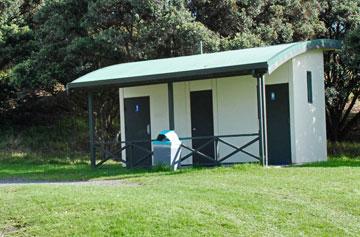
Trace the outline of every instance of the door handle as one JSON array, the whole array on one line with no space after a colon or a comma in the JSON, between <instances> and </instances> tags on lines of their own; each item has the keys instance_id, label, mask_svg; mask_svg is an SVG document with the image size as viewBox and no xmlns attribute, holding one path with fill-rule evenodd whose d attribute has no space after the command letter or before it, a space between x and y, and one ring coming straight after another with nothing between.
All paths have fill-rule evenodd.
<instances>
[{"instance_id":1,"label":"door handle","mask_svg":"<svg viewBox=\"0 0 360 237\"><path fill-rule=\"evenodd\" d=\"M146 128L146 131L149 136L150 134L150 124L148 124Z\"/></svg>"},{"instance_id":2,"label":"door handle","mask_svg":"<svg viewBox=\"0 0 360 237\"><path fill-rule=\"evenodd\" d=\"M196 131L197 129L196 128L192 128L192 131Z\"/></svg>"}]
</instances>

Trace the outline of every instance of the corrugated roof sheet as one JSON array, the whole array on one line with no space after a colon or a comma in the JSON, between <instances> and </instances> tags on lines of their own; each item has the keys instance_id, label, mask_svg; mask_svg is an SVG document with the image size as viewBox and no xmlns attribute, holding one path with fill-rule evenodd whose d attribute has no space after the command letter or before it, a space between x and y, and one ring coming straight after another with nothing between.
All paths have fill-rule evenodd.
<instances>
[{"instance_id":1,"label":"corrugated roof sheet","mask_svg":"<svg viewBox=\"0 0 360 237\"><path fill-rule=\"evenodd\" d=\"M235 50L204 54L152 60L134 62L119 64L102 68L89 73L79 78L68 84L68 88L92 87L113 85L122 86L127 86L145 84L161 83L171 81L190 80L204 78L208 78L225 75L248 74L253 70L260 70L270 74L281 65L290 59L309 50L316 49L338 49L342 46L340 41L324 39L315 40L270 46Z\"/></svg>"}]
</instances>

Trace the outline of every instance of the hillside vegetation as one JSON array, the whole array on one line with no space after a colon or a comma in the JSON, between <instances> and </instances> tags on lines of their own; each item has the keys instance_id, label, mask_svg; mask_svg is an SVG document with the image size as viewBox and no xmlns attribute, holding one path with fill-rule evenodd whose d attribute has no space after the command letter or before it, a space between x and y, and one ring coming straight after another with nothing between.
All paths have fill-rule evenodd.
<instances>
[{"instance_id":1,"label":"hillside vegetation","mask_svg":"<svg viewBox=\"0 0 360 237\"><path fill-rule=\"evenodd\" d=\"M25 131L31 131L33 126L48 127L56 127L59 120L69 120L79 117L86 120L86 94L80 90L65 92L66 84L91 71L113 64L143 60L198 54L201 41L204 53L269 45L324 38L342 40L343 48L338 51L325 52L325 75L327 130L329 141L348 141L359 139L360 110L355 106L359 103L360 89L360 75L359 71L360 59L360 0L311 0L275 1L267 0L243 1L231 0L227 1L181 0L55 0L1 0L0 5L0 126L12 127L16 137L27 140L22 131L18 132L18 127ZM118 100L113 91L99 89L96 101L97 137L102 141L111 140L118 131ZM38 129L34 128L34 138ZM28 149L35 149L32 145Z\"/></svg>"}]
</instances>

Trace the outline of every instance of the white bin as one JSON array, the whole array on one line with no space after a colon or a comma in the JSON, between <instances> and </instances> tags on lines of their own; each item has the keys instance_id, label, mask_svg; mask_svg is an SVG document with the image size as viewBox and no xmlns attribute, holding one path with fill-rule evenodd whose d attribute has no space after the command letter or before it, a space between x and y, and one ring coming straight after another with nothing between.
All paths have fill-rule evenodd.
<instances>
[{"instance_id":1,"label":"white bin","mask_svg":"<svg viewBox=\"0 0 360 237\"><path fill-rule=\"evenodd\" d=\"M159 134L157 138L153 143L153 158L154 156L153 165L156 166L165 166L169 167L173 170L175 171L179 167L181 151L181 142L179 139L178 135L172 130L164 130L159 133Z\"/></svg>"}]
</instances>

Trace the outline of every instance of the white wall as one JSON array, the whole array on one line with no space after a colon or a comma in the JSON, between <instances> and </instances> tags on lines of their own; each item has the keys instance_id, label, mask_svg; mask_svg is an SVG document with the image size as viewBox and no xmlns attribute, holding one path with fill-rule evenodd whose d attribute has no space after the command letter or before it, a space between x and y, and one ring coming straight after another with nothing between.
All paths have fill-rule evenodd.
<instances>
[{"instance_id":1,"label":"white wall","mask_svg":"<svg viewBox=\"0 0 360 237\"><path fill-rule=\"evenodd\" d=\"M257 100L256 79L251 76L243 76L239 77L223 78L217 81L218 101L218 124L219 130L218 135L220 135L254 133L258 132ZM226 138L224 140L240 147L255 137L239 137L237 138ZM254 159L242 153L238 153L225 162L244 162L255 161ZM245 150L257 156L259 155L258 141ZM226 145L222 145L220 151L220 155L228 154L234 150Z\"/></svg>"},{"instance_id":2,"label":"white wall","mask_svg":"<svg viewBox=\"0 0 360 237\"><path fill-rule=\"evenodd\" d=\"M251 133L258 133L257 107L256 102L256 79L250 76L240 76L242 77L221 78L217 79L175 83L174 86L175 115L175 129L180 137L191 137L190 91L212 90L213 96L214 130L214 135L225 135ZM242 153L238 153L224 162L242 162L255 161L254 159ZM224 140L233 144L239 147L247 142L252 138L247 137L245 138L224 138ZM233 151L233 149L223 144L219 144L219 152L220 158ZM257 142L245 149L258 157L258 144ZM191 141L186 141L185 145L191 146Z\"/></svg>"},{"instance_id":3,"label":"white wall","mask_svg":"<svg viewBox=\"0 0 360 237\"><path fill-rule=\"evenodd\" d=\"M266 85L276 84L289 83L290 81L292 66L292 62L290 61L288 61L275 70L272 74L266 74L265 77L265 81Z\"/></svg>"},{"instance_id":4,"label":"white wall","mask_svg":"<svg viewBox=\"0 0 360 237\"><path fill-rule=\"evenodd\" d=\"M178 133L179 137L191 137L191 130L190 95L190 91L213 90L213 101L214 121L216 120L216 95L214 91L215 89L215 80L208 79L210 80L191 81L189 82L182 82L174 83L174 102L175 124L175 131ZM186 140L182 142L187 146L192 147L192 143L191 140ZM192 164L192 157L190 157L181 164ZM185 155L191 152L183 148L182 155ZM217 134L217 128L214 122L214 133Z\"/></svg>"},{"instance_id":5,"label":"white wall","mask_svg":"<svg viewBox=\"0 0 360 237\"><path fill-rule=\"evenodd\" d=\"M174 102L175 124L175 130L180 137L191 137L190 91L212 90L213 96L214 130L214 135L226 135L233 134L254 133L258 133L258 126L256 96L256 79L250 76L235 77L195 81L174 83ZM156 137L159 131L164 129L168 129L168 116L167 87L166 83L161 85L131 87L120 89L121 121L121 127L123 132L125 127L124 123L123 98L137 97L142 96L150 96L151 130L152 139ZM243 153L239 153L224 162L241 162L256 161ZM224 140L240 147L252 138L224 138ZM219 155L224 156L234 150L224 145L219 145ZM245 150L257 156L258 156L258 141ZM189 158L183 164L191 164L193 159ZM183 142L191 148L191 140ZM122 140L125 140L125 134L122 132ZM187 154L187 150L183 150L183 154Z\"/></svg>"},{"instance_id":6,"label":"white wall","mask_svg":"<svg viewBox=\"0 0 360 237\"><path fill-rule=\"evenodd\" d=\"M271 75L267 74L265 76L265 81L266 85L280 84L287 83L289 84L289 102L290 124L290 136L291 142L290 140L291 152L292 162L295 163L296 151L295 146L296 148L295 137L295 128L294 107L294 93L293 72L293 67L292 60L290 60L282 65L274 71Z\"/></svg>"},{"instance_id":7,"label":"white wall","mask_svg":"<svg viewBox=\"0 0 360 237\"><path fill-rule=\"evenodd\" d=\"M324 83L324 75L323 52L320 50L313 50L296 57L281 66L270 75L266 75L266 84L270 84L289 83L290 122L291 143L292 163L302 163L319 161L327 159L326 138L325 104ZM307 78L306 74L307 70L312 72L313 96L313 104L309 104L307 100Z\"/></svg>"},{"instance_id":8,"label":"white wall","mask_svg":"<svg viewBox=\"0 0 360 237\"><path fill-rule=\"evenodd\" d=\"M299 163L326 159L325 113L324 105L323 64L322 51L312 51L299 56L282 65L270 75L265 75L266 84L289 83L290 109L290 122L292 157L293 163ZM257 133L258 129L256 83L256 79L251 76L234 77L174 83L174 96L175 130L180 137L191 137L190 92L211 89L213 93L214 135L221 135L251 133ZM123 98L146 96L150 96L151 130L152 139L156 137L161 130L168 129L168 105L167 84L124 88L120 90L122 140L125 139L123 102ZM306 73L309 69L313 72L313 91L314 105L307 104ZM225 162L255 161L254 159L246 155L239 153ZM250 138L228 138L224 140L239 146L245 144ZM246 149L251 153L258 156L258 141ZM232 149L222 145L219 148L220 157L230 153ZM190 157L185 163L189 165L192 161ZM186 141L185 145L191 146L191 141Z\"/></svg>"},{"instance_id":9,"label":"white wall","mask_svg":"<svg viewBox=\"0 0 360 237\"><path fill-rule=\"evenodd\" d=\"M296 154L293 161L295 163L300 163L327 160L327 153L325 109L324 72L323 53L319 50L314 50L298 56L292 59L293 75L293 90L294 122L295 150ZM313 102L311 105L307 100L307 78L306 71L312 71L313 98Z\"/></svg>"},{"instance_id":10,"label":"white wall","mask_svg":"<svg viewBox=\"0 0 360 237\"><path fill-rule=\"evenodd\" d=\"M136 87L122 88L119 90L120 104L120 111L121 133L121 140L125 142L125 127L124 120L125 122L124 109L124 103L123 99L126 98L150 96L150 120L151 138L153 139L164 129L168 129L169 125L168 108L168 103L167 84L157 84L159 85L142 86ZM122 154L126 160L126 154L125 150Z\"/></svg>"}]
</instances>

